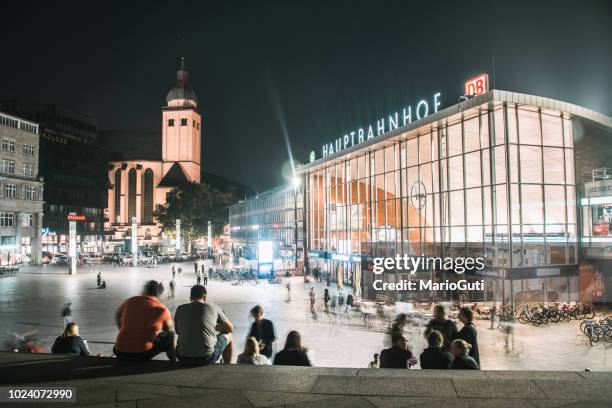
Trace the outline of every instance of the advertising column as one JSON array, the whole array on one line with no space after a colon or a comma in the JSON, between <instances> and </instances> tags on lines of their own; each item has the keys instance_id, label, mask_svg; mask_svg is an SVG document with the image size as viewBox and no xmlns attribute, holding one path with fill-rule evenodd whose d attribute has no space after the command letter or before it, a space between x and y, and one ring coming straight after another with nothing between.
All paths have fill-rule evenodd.
<instances>
[{"instance_id":1,"label":"advertising column","mask_svg":"<svg viewBox=\"0 0 612 408\"><path fill-rule=\"evenodd\" d=\"M180 223L180 219L177 219L176 222L176 228L175 226L176 234L175 251L175 255L177 259L181 256L181 236Z\"/></svg>"},{"instance_id":2,"label":"advertising column","mask_svg":"<svg viewBox=\"0 0 612 408\"><path fill-rule=\"evenodd\" d=\"M77 253L76 248L76 223L75 219L76 217L76 213L69 213L69 244L68 248L69 256L69 274L76 274L76 264L77 260L76 257Z\"/></svg>"},{"instance_id":3,"label":"advertising column","mask_svg":"<svg viewBox=\"0 0 612 408\"><path fill-rule=\"evenodd\" d=\"M137 224L136 217L132 217L131 243L132 255L132 263L134 267L137 266L138 258L137 254L138 254L137 232Z\"/></svg>"}]
</instances>

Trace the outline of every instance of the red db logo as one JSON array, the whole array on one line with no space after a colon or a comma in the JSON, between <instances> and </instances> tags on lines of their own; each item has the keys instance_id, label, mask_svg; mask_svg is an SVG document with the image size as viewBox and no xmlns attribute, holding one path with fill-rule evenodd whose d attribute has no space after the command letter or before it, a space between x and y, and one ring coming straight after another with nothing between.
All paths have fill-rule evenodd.
<instances>
[{"instance_id":1,"label":"red db logo","mask_svg":"<svg viewBox=\"0 0 612 408\"><path fill-rule=\"evenodd\" d=\"M465 82L465 95L480 95L486 93L489 89L488 78L488 74L481 74L473 78L472 78Z\"/></svg>"}]
</instances>

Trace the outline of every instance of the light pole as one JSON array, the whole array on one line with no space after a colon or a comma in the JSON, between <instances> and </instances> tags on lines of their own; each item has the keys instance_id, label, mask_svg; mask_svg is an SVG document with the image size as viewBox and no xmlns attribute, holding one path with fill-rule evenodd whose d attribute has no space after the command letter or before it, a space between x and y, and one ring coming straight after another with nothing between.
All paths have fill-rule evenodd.
<instances>
[{"instance_id":1,"label":"light pole","mask_svg":"<svg viewBox=\"0 0 612 408\"><path fill-rule=\"evenodd\" d=\"M132 266L136 267L138 264L138 257L137 259L138 254L137 231L137 219L136 217L132 217L131 242L132 262Z\"/></svg>"},{"instance_id":2,"label":"light pole","mask_svg":"<svg viewBox=\"0 0 612 408\"><path fill-rule=\"evenodd\" d=\"M76 248L76 223L77 213L71 212L68 217L69 221L69 248L68 246L69 254L69 274L73 275L76 274L77 253Z\"/></svg>"},{"instance_id":3,"label":"light pole","mask_svg":"<svg viewBox=\"0 0 612 408\"><path fill-rule=\"evenodd\" d=\"M294 267L297 271L298 265L298 249L297 245L298 239L298 231L297 208L297 201L298 191L300 187L300 180L298 176L294 176L293 180L294 192L294 221Z\"/></svg>"},{"instance_id":4,"label":"light pole","mask_svg":"<svg viewBox=\"0 0 612 408\"><path fill-rule=\"evenodd\" d=\"M176 219L175 224L176 237L175 248L175 256L177 260L178 260L181 255L181 234L180 223L180 219Z\"/></svg>"},{"instance_id":5,"label":"light pole","mask_svg":"<svg viewBox=\"0 0 612 408\"><path fill-rule=\"evenodd\" d=\"M207 231L208 236L207 237L207 241L208 257L210 260L212 253L212 227L210 219L208 222Z\"/></svg>"}]
</instances>

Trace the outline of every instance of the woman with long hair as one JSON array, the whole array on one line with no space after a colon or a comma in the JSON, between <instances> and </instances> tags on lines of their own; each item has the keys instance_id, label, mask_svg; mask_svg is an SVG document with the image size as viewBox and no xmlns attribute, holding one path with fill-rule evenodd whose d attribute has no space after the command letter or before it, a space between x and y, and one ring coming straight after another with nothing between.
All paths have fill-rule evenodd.
<instances>
[{"instance_id":1,"label":"woman with long hair","mask_svg":"<svg viewBox=\"0 0 612 408\"><path fill-rule=\"evenodd\" d=\"M307 353L307 349L302 346L301 337L298 331L290 331L288 334L284 349L276 354L274 361L274 365L306 366L311 366L311 363Z\"/></svg>"}]
</instances>

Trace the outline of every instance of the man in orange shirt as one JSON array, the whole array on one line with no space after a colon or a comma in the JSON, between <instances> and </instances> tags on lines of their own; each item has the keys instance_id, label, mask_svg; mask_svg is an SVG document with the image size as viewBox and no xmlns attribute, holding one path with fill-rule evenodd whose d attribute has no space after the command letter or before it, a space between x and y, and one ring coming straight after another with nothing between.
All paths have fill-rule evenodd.
<instances>
[{"instance_id":1,"label":"man in orange shirt","mask_svg":"<svg viewBox=\"0 0 612 408\"><path fill-rule=\"evenodd\" d=\"M159 300L163 292L163 285L159 282L153 280L146 283L142 295L129 298L117 309L116 320L119 330L113 352L118 359L128 361L146 361L165 351L170 361L176 361L175 352L175 344L174 325L169 310Z\"/></svg>"}]
</instances>

